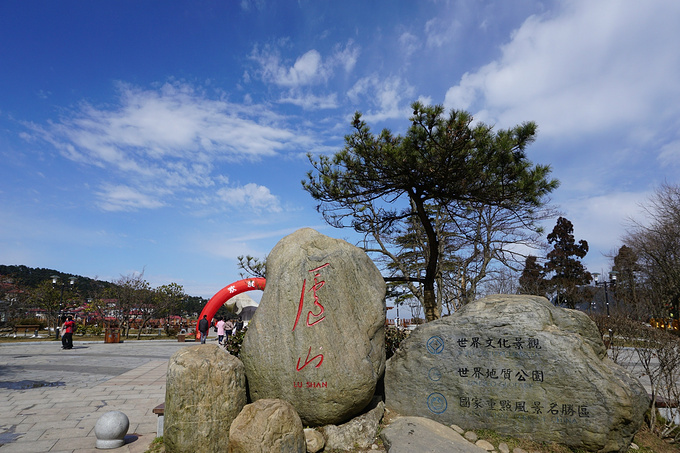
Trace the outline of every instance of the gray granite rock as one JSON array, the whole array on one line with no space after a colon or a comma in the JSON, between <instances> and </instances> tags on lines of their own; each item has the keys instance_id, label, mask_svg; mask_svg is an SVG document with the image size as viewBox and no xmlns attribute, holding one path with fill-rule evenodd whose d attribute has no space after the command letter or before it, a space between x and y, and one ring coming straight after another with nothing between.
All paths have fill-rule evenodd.
<instances>
[{"instance_id":1,"label":"gray granite rock","mask_svg":"<svg viewBox=\"0 0 680 453\"><path fill-rule=\"evenodd\" d=\"M384 403L379 400L375 400L371 403L372 408L364 414L356 417L344 424L338 426L334 425L327 425L321 428L326 440L326 448L344 451L353 451L356 447L363 448L367 448L372 445L378 432L379 425L384 413Z\"/></svg>"},{"instance_id":2,"label":"gray granite rock","mask_svg":"<svg viewBox=\"0 0 680 453\"><path fill-rule=\"evenodd\" d=\"M448 425L492 429L504 434L559 443L600 452L625 451L642 422L648 402L647 394L639 381L609 359L595 324L582 312L554 307L545 298L530 296L499 296L486 297L464 307L453 315L417 328L387 363L385 381L387 408L401 414L427 417Z\"/></svg>"},{"instance_id":3,"label":"gray granite rock","mask_svg":"<svg viewBox=\"0 0 680 453\"><path fill-rule=\"evenodd\" d=\"M167 372L164 423L164 442L167 453L195 451L197 445L227 445L229 438L229 427L247 402L246 395L245 370L240 360L213 343L182 348L170 358Z\"/></svg>"},{"instance_id":4,"label":"gray granite rock","mask_svg":"<svg viewBox=\"0 0 680 453\"><path fill-rule=\"evenodd\" d=\"M302 229L282 239L269 254L267 261L267 284L259 306L245 336L241 356L246 368L251 399L280 398L292 403L306 426L343 423L362 411L372 399L378 380L384 371L385 355L384 343L385 285L381 274L365 252L347 242L327 237L311 229Z\"/></svg>"},{"instance_id":5,"label":"gray granite rock","mask_svg":"<svg viewBox=\"0 0 680 453\"><path fill-rule=\"evenodd\" d=\"M302 422L292 405L285 401L277 399L263 399L245 406L233 422L229 430L229 436L228 453L268 453L272 452L303 453L307 451ZM201 444L207 446L220 444ZM215 447L215 452L221 449Z\"/></svg>"},{"instance_id":6,"label":"gray granite rock","mask_svg":"<svg viewBox=\"0 0 680 453\"><path fill-rule=\"evenodd\" d=\"M486 453L486 450L476 446L466 440L459 434L450 428L427 418L417 417L400 417L383 429L380 435L388 453Z\"/></svg>"}]
</instances>

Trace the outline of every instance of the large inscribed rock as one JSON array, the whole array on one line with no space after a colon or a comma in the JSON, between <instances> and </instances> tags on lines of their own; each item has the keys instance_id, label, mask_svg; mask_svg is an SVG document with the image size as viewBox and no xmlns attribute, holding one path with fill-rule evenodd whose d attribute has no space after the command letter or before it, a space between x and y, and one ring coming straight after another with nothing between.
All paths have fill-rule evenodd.
<instances>
[{"instance_id":1,"label":"large inscribed rock","mask_svg":"<svg viewBox=\"0 0 680 453\"><path fill-rule=\"evenodd\" d=\"M229 439L229 428L246 403L245 370L241 361L215 344L205 344L180 349L170 359L167 372L166 385L164 435L164 442L167 453L194 451L200 451L202 446L222 445L226 447Z\"/></svg>"},{"instance_id":2,"label":"large inscribed rock","mask_svg":"<svg viewBox=\"0 0 680 453\"><path fill-rule=\"evenodd\" d=\"M276 398L286 400L294 406L305 425L313 426L342 423L361 411L372 399L377 382L384 370L385 358L384 342L385 284L380 272L362 250L343 241L327 237L311 229L302 229L282 239L269 254L267 261L267 283L259 307L250 324L242 346L241 357L246 368L251 399Z\"/></svg>"},{"instance_id":3,"label":"large inscribed rock","mask_svg":"<svg viewBox=\"0 0 680 453\"><path fill-rule=\"evenodd\" d=\"M468 428L489 428L505 434L531 438L538 441L553 441L594 451L625 451L642 422L648 403L646 391L636 379L610 360L596 326L584 313L555 307L542 297L498 295L485 298L466 306L451 316L422 326L416 329L387 364L385 377L386 407L401 414L426 417L447 425L454 424Z\"/></svg>"}]
</instances>

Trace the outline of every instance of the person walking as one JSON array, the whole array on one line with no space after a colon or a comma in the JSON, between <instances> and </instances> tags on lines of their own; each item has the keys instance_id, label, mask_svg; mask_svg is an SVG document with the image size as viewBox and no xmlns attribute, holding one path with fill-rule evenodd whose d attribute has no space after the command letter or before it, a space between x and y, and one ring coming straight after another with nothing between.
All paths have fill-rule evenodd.
<instances>
[{"instance_id":1,"label":"person walking","mask_svg":"<svg viewBox=\"0 0 680 453\"><path fill-rule=\"evenodd\" d=\"M218 344L222 345L225 335L225 322L221 316L216 324L218 339Z\"/></svg>"},{"instance_id":2,"label":"person walking","mask_svg":"<svg viewBox=\"0 0 680 453\"><path fill-rule=\"evenodd\" d=\"M207 315L204 315L202 319L199 321L198 325L198 329L200 333L200 340L201 344L205 344L210 326L210 324L207 318Z\"/></svg>"}]
</instances>

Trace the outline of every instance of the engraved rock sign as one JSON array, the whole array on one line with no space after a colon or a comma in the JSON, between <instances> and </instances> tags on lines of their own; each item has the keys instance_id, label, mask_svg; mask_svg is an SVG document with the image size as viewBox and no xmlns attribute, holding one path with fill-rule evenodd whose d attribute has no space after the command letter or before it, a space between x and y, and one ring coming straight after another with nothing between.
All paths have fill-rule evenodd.
<instances>
[{"instance_id":1,"label":"engraved rock sign","mask_svg":"<svg viewBox=\"0 0 680 453\"><path fill-rule=\"evenodd\" d=\"M596 326L584 313L555 307L542 297L498 295L485 298L466 306L450 317L423 325L413 332L387 364L385 377L386 407L403 415L426 417L447 425L456 424L462 427L487 428L511 435L528 437L540 441L552 441L596 451L625 451L641 423L649 398L639 381L609 359Z\"/></svg>"},{"instance_id":2,"label":"engraved rock sign","mask_svg":"<svg viewBox=\"0 0 680 453\"><path fill-rule=\"evenodd\" d=\"M378 380L384 370L385 356L384 346L385 284L380 272L362 250L343 241L327 237L311 229L302 229L284 238L274 247L267 260L267 286L244 340L241 357L246 368L251 399L278 398L290 402L298 412L304 424L311 426L344 422L364 409L372 399Z\"/></svg>"}]
</instances>

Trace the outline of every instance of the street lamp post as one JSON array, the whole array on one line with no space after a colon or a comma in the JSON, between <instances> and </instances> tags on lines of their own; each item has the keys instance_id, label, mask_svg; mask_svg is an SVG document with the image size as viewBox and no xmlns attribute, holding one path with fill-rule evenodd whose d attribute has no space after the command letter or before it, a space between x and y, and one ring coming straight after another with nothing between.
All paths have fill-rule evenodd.
<instances>
[{"instance_id":1,"label":"street lamp post","mask_svg":"<svg viewBox=\"0 0 680 453\"><path fill-rule=\"evenodd\" d=\"M605 278L603 281L599 281L600 273L594 273L592 274L595 286L603 286L604 288L605 298L607 317L609 317L610 313L608 293L608 287L614 287L616 283L616 278L617 272L612 270L609 274L609 282Z\"/></svg>"},{"instance_id":2,"label":"street lamp post","mask_svg":"<svg viewBox=\"0 0 680 453\"><path fill-rule=\"evenodd\" d=\"M64 290L67 285L64 281L60 281L60 276L56 275L52 275L52 286L55 290L60 282L61 283L61 287L59 309L57 319L57 325L55 328L55 339L59 339L60 334L59 329L59 322L61 317L64 295ZM74 287L76 279L75 277L69 277L69 290L72 290Z\"/></svg>"}]
</instances>

